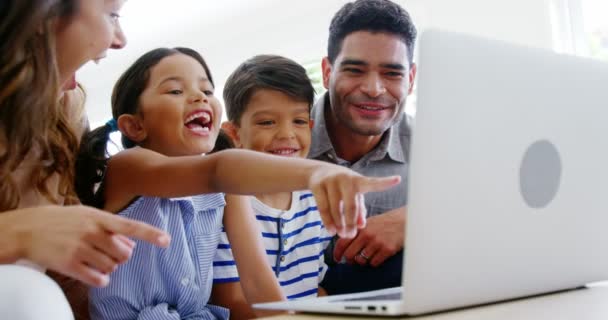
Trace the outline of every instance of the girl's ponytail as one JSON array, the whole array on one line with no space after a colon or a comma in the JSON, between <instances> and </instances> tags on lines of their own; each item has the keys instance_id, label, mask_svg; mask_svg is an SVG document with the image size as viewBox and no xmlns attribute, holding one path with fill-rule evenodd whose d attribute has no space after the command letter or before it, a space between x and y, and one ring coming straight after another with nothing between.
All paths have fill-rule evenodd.
<instances>
[{"instance_id":1,"label":"girl's ponytail","mask_svg":"<svg viewBox=\"0 0 608 320\"><path fill-rule=\"evenodd\" d=\"M82 139L80 146L80 150L76 160L75 183L76 192L81 202L86 205L102 208L104 204L101 184L105 175L106 167L109 156L107 152L107 144L110 139L110 134L118 130L116 120L112 119L102 126L85 134Z\"/></svg>"}]
</instances>

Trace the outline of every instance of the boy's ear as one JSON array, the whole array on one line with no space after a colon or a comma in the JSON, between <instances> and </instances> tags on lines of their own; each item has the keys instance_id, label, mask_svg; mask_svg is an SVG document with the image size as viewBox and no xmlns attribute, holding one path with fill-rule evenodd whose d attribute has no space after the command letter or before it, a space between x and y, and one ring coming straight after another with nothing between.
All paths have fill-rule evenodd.
<instances>
[{"instance_id":1,"label":"boy's ear","mask_svg":"<svg viewBox=\"0 0 608 320\"><path fill-rule=\"evenodd\" d=\"M141 120L139 116L128 114L124 114L118 117L117 122L118 127L122 134L134 142L139 143L146 139L147 133L141 122Z\"/></svg>"},{"instance_id":2,"label":"boy's ear","mask_svg":"<svg viewBox=\"0 0 608 320\"><path fill-rule=\"evenodd\" d=\"M314 125L314 121L315 120L311 119L309 121L309 128L312 129L313 129Z\"/></svg>"},{"instance_id":3,"label":"boy's ear","mask_svg":"<svg viewBox=\"0 0 608 320\"><path fill-rule=\"evenodd\" d=\"M221 127L222 130L231 138L234 143L236 147L240 148L241 147L240 138L238 132L238 127L233 123L229 121L224 121L226 122L222 122Z\"/></svg>"}]
</instances>

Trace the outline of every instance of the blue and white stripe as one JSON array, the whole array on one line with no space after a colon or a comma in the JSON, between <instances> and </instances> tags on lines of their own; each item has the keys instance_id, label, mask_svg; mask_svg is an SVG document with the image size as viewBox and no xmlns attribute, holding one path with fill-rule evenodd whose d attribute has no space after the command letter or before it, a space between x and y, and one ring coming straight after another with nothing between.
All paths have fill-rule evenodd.
<instances>
[{"instance_id":1,"label":"blue and white stripe","mask_svg":"<svg viewBox=\"0 0 608 320\"><path fill-rule=\"evenodd\" d=\"M213 262L221 235L223 213L225 202L223 194L210 194L190 197L169 199L149 197L140 197L119 215L146 222L168 232L173 237L169 248L163 249L138 240L131 259L112 273L110 284L105 288L95 288L90 290L90 310L92 319L213 319L227 319L229 314L227 309L208 304L212 286L213 274Z\"/></svg>"},{"instance_id":2,"label":"blue and white stripe","mask_svg":"<svg viewBox=\"0 0 608 320\"><path fill-rule=\"evenodd\" d=\"M294 299L313 297L317 295L318 284L322 279L327 269L323 255L324 251L332 237L327 232L322 223L311 191L298 191L292 193L292 201L291 208L286 211L275 209L268 206L252 197L252 206L259 224L268 260L287 298ZM238 275L226 233L222 231L222 236L218 248L217 258L214 264L214 283L223 283L240 281Z\"/></svg>"}]
</instances>

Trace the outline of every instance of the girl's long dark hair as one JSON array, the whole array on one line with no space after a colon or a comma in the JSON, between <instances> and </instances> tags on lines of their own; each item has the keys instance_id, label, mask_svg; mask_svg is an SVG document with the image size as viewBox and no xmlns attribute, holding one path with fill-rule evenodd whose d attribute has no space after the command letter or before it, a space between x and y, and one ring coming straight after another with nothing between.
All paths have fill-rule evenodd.
<instances>
[{"instance_id":1,"label":"girl's long dark hair","mask_svg":"<svg viewBox=\"0 0 608 320\"><path fill-rule=\"evenodd\" d=\"M199 53L191 49L178 47L179 48L159 48L148 52L141 57L123 73L114 87L111 100L113 120L124 114L136 115L139 111L139 99L148 84L151 69L166 57L177 54L185 54L197 60L203 67L213 86L213 81L210 71L205 61ZM103 190L103 180L108 159L107 146L113 126L106 124L90 132L83 137L76 163L76 177L75 184L77 193L82 203L100 208L104 207ZM122 145L125 149L133 147L137 144L123 135L121 139Z\"/></svg>"}]
</instances>

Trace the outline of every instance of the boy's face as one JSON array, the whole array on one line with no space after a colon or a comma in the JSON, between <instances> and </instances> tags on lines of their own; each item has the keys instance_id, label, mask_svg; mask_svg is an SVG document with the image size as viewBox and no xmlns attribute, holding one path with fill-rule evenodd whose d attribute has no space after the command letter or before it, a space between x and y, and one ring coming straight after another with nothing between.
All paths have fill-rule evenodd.
<instances>
[{"instance_id":1,"label":"boy's face","mask_svg":"<svg viewBox=\"0 0 608 320\"><path fill-rule=\"evenodd\" d=\"M309 152L311 137L310 105L306 102L298 101L279 91L266 89L256 90L252 96L241 118L240 125L236 127L236 133L235 142L238 147L272 154L281 156L305 158Z\"/></svg>"}]
</instances>

